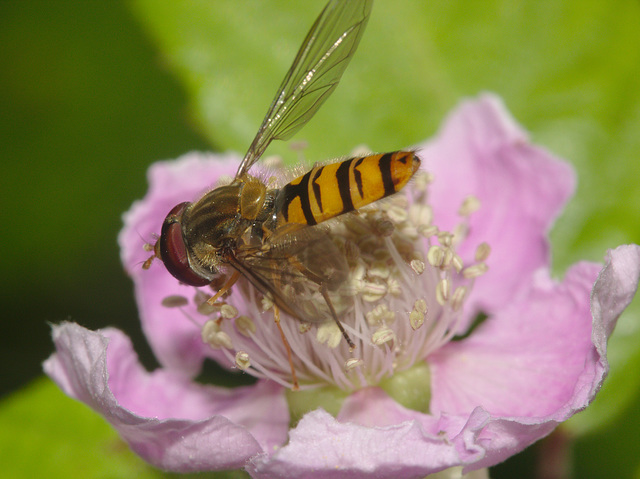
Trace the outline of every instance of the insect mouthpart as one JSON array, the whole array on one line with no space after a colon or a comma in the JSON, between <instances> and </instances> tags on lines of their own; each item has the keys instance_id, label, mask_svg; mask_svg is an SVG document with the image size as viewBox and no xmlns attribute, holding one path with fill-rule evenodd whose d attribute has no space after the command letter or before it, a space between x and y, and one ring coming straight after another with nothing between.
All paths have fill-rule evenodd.
<instances>
[{"instance_id":1,"label":"insect mouthpart","mask_svg":"<svg viewBox=\"0 0 640 479\"><path fill-rule=\"evenodd\" d=\"M182 217L185 210L191 203L187 202L183 202L175 206L167 215L163 223L161 234L154 249L156 255L164 264L169 273L181 282L188 285L195 286L204 286L210 283L210 279L202 276L193 269L190 261L188 248L185 242L182 230Z\"/></svg>"}]
</instances>

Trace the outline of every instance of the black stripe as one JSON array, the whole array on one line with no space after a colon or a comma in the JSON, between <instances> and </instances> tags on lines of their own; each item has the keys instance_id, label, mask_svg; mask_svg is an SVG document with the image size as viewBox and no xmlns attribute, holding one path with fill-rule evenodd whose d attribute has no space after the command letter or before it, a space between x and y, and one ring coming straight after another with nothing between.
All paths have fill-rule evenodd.
<instances>
[{"instance_id":1,"label":"black stripe","mask_svg":"<svg viewBox=\"0 0 640 479\"><path fill-rule=\"evenodd\" d=\"M338 183L338 187L341 198L343 204L343 208L340 214L354 210L354 207L351 196L349 172L350 166L353 160L346 160L341 163L336 172L336 178Z\"/></svg>"},{"instance_id":2,"label":"black stripe","mask_svg":"<svg viewBox=\"0 0 640 479\"><path fill-rule=\"evenodd\" d=\"M391 172L391 164L393 153L387 153L382 156L379 161L379 167L383 183L384 191L383 197L388 196L396 192L395 186Z\"/></svg>"},{"instance_id":3,"label":"black stripe","mask_svg":"<svg viewBox=\"0 0 640 479\"><path fill-rule=\"evenodd\" d=\"M359 194L362 199L363 197L363 188L362 175L360 171L358 170L358 166L364 161L364 157L356 160L354 167L354 177Z\"/></svg>"},{"instance_id":4,"label":"black stripe","mask_svg":"<svg viewBox=\"0 0 640 479\"><path fill-rule=\"evenodd\" d=\"M316 181L320 176L324 168L324 165L317 170L317 172L313 178L312 182L312 186L314 194L315 200L321 212L323 211L321 194L321 190L320 186Z\"/></svg>"},{"instance_id":5,"label":"black stripe","mask_svg":"<svg viewBox=\"0 0 640 479\"><path fill-rule=\"evenodd\" d=\"M303 176L299 184L293 185L290 183L284 186L280 191L278 202L282 205L280 209L283 215L285 221L288 221L288 211L290 204L294 201L296 197L300 198L301 207L307 224L314 225L317 223L312 213L309 201L308 186L311 174L313 170L311 170Z\"/></svg>"}]
</instances>

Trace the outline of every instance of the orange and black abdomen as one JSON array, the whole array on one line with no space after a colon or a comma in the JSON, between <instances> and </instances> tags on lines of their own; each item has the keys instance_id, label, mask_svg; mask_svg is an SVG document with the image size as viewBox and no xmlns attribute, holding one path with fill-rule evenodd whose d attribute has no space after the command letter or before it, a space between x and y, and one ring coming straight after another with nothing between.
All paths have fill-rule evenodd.
<instances>
[{"instance_id":1,"label":"orange and black abdomen","mask_svg":"<svg viewBox=\"0 0 640 479\"><path fill-rule=\"evenodd\" d=\"M391 153L372 155L348 159L341 162L315 167L306 174L295 179L283 187L278 194L276 202L278 214L278 224L292 223L313 225L364 206L395 193L403 188L420 166L420 159L411 151L399 151Z\"/></svg>"}]
</instances>

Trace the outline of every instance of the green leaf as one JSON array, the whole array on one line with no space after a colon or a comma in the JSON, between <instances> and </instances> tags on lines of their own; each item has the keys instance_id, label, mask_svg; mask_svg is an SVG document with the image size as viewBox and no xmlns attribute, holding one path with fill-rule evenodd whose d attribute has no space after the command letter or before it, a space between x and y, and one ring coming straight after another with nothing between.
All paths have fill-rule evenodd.
<instances>
[{"instance_id":1,"label":"green leaf","mask_svg":"<svg viewBox=\"0 0 640 479\"><path fill-rule=\"evenodd\" d=\"M627 406L617 418L598 430L597 433L580 437L576 442L573 449L574 477L579 478L598 478L613 477L636 478L640 477L640 426L640 409L637 402Z\"/></svg>"},{"instance_id":2,"label":"green leaf","mask_svg":"<svg viewBox=\"0 0 640 479\"><path fill-rule=\"evenodd\" d=\"M3 461L3 473L12 478L42 477L57 478L81 477L85 478L124 477L153 478L163 477L133 454L112 428L97 414L84 405L66 396L49 379L40 379L3 402L0 411L0 424L1 436L0 451L11 461Z\"/></svg>"},{"instance_id":3,"label":"green leaf","mask_svg":"<svg viewBox=\"0 0 640 479\"><path fill-rule=\"evenodd\" d=\"M178 476L154 469L133 453L112 428L97 414L84 405L64 395L53 382L44 377L35 381L28 387L14 394L0 403L0 454L3 476L15 479L40 477L68 479L77 477L85 479L127 477L142 479L154 479ZM196 478L238 479L248 477L243 471L185 475Z\"/></svg>"}]
</instances>

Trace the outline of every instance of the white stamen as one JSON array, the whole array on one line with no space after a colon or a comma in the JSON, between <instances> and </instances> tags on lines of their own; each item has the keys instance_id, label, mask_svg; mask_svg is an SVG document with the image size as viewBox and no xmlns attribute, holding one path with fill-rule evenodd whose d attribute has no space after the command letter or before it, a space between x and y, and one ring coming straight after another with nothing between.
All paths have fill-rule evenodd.
<instances>
[{"instance_id":1,"label":"white stamen","mask_svg":"<svg viewBox=\"0 0 640 479\"><path fill-rule=\"evenodd\" d=\"M372 341L375 345L379 346L394 339L395 339L395 334L393 330L386 326L383 326L374 333L372 337Z\"/></svg>"},{"instance_id":2,"label":"white stamen","mask_svg":"<svg viewBox=\"0 0 640 479\"><path fill-rule=\"evenodd\" d=\"M298 330L300 334L304 334L311 330L312 326L312 324L307 322L300 322L299 325Z\"/></svg>"},{"instance_id":3,"label":"white stamen","mask_svg":"<svg viewBox=\"0 0 640 479\"><path fill-rule=\"evenodd\" d=\"M460 216L467 217L478 210L481 206L481 202L476 196L470 195L464 199L458 213Z\"/></svg>"},{"instance_id":4,"label":"white stamen","mask_svg":"<svg viewBox=\"0 0 640 479\"><path fill-rule=\"evenodd\" d=\"M463 262L459 255L455 254L454 254L453 258L452 263L457 273L461 272L464 266Z\"/></svg>"},{"instance_id":5,"label":"white stamen","mask_svg":"<svg viewBox=\"0 0 640 479\"><path fill-rule=\"evenodd\" d=\"M376 232L379 236L384 237L391 236L395 228L394 224L388 220L379 220L374 225Z\"/></svg>"},{"instance_id":6,"label":"white stamen","mask_svg":"<svg viewBox=\"0 0 640 479\"><path fill-rule=\"evenodd\" d=\"M440 305L445 305L449 299L450 295L450 290L451 286L450 281L446 278L442 278L438 283L436 289L436 299Z\"/></svg>"},{"instance_id":7,"label":"white stamen","mask_svg":"<svg viewBox=\"0 0 640 479\"><path fill-rule=\"evenodd\" d=\"M235 325L238 330L243 336L248 337L256 333L256 326L252 319L245 315L241 315L235 319Z\"/></svg>"},{"instance_id":8,"label":"white stamen","mask_svg":"<svg viewBox=\"0 0 640 479\"><path fill-rule=\"evenodd\" d=\"M223 304L220 310L221 317L224 319L231 319L235 317L239 314L237 309L235 307L228 304Z\"/></svg>"},{"instance_id":9,"label":"white stamen","mask_svg":"<svg viewBox=\"0 0 640 479\"><path fill-rule=\"evenodd\" d=\"M464 269L462 272L464 278L469 279L475 278L480 276L484 274L488 271L488 266L484 263L478 263Z\"/></svg>"},{"instance_id":10,"label":"white stamen","mask_svg":"<svg viewBox=\"0 0 640 479\"><path fill-rule=\"evenodd\" d=\"M409 218L412 223L419 228L421 226L429 226L432 220L433 213L431 209L428 205L420 203L415 203L410 206L409 211Z\"/></svg>"},{"instance_id":11,"label":"white stamen","mask_svg":"<svg viewBox=\"0 0 640 479\"><path fill-rule=\"evenodd\" d=\"M220 305L219 303L213 304L211 304L205 301L205 302L200 303L197 307L197 312L202 315L206 316L210 316L216 313L220 310Z\"/></svg>"},{"instance_id":12,"label":"white stamen","mask_svg":"<svg viewBox=\"0 0 640 479\"><path fill-rule=\"evenodd\" d=\"M400 283L397 279L393 278L391 278L387 281L387 285L388 293L392 295L397 297L401 295L402 293L402 288Z\"/></svg>"},{"instance_id":13,"label":"white stamen","mask_svg":"<svg viewBox=\"0 0 640 479\"><path fill-rule=\"evenodd\" d=\"M454 253L452 249L450 248L445 248L444 251L444 256L442 262L441 269L446 270L450 268L454 259Z\"/></svg>"},{"instance_id":14,"label":"white stamen","mask_svg":"<svg viewBox=\"0 0 640 479\"><path fill-rule=\"evenodd\" d=\"M441 231L437 234L438 240L443 247L449 247L452 245L453 235L449 232L443 231Z\"/></svg>"},{"instance_id":15,"label":"white stamen","mask_svg":"<svg viewBox=\"0 0 640 479\"><path fill-rule=\"evenodd\" d=\"M318 341L322 344L326 344L329 348L334 349L340 344L343 338L342 334L337 325L333 322L326 322L318 327L316 336Z\"/></svg>"},{"instance_id":16,"label":"white stamen","mask_svg":"<svg viewBox=\"0 0 640 479\"><path fill-rule=\"evenodd\" d=\"M395 223L400 223L406 221L408 218L408 212L400 206L393 205L387 210L387 214L390 219Z\"/></svg>"},{"instance_id":17,"label":"white stamen","mask_svg":"<svg viewBox=\"0 0 640 479\"><path fill-rule=\"evenodd\" d=\"M373 265L367 272L367 274L370 278L374 278L385 279L389 277L390 271L388 267L385 263L381 261L376 261Z\"/></svg>"},{"instance_id":18,"label":"white stamen","mask_svg":"<svg viewBox=\"0 0 640 479\"><path fill-rule=\"evenodd\" d=\"M413 259L410 264L410 266L416 274L421 275L424 271L426 266L424 262L424 261Z\"/></svg>"},{"instance_id":19,"label":"white stamen","mask_svg":"<svg viewBox=\"0 0 640 479\"><path fill-rule=\"evenodd\" d=\"M345 363L344 367L345 371L350 371L358 367L362 366L364 363L363 359L357 358L349 358Z\"/></svg>"},{"instance_id":20,"label":"white stamen","mask_svg":"<svg viewBox=\"0 0 640 479\"><path fill-rule=\"evenodd\" d=\"M444 258L445 253L442 247L436 245L432 245L429 249L427 255L427 260L431 266L435 268L439 268L443 264Z\"/></svg>"},{"instance_id":21,"label":"white stamen","mask_svg":"<svg viewBox=\"0 0 640 479\"><path fill-rule=\"evenodd\" d=\"M439 230L437 226L433 225L428 225L430 226L419 226L418 229L419 234L425 238L429 238L438 234Z\"/></svg>"},{"instance_id":22,"label":"white stamen","mask_svg":"<svg viewBox=\"0 0 640 479\"><path fill-rule=\"evenodd\" d=\"M453 311L458 311L461 307L466 296L467 292L467 288L464 286L460 286L455 289L452 297L451 304Z\"/></svg>"},{"instance_id":23,"label":"white stamen","mask_svg":"<svg viewBox=\"0 0 640 479\"><path fill-rule=\"evenodd\" d=\"M410 325L414 331L418 329L423 325L425 318L425 314L415 309L413 309L409 314Z\"/></svg>"},{"instance_id":24,"label":"white stamen","mask_svg":"<svg viewBox=\"0 0 640 479\"><path fill-rule=\"evenodd\" d=\"M273 308L274 304L270 297L266 297L268 296L263 296L261 300L262 311L264 312L269 310Z\"/></svg>"},{"instance_id":25,"label":"white stamen","mask_svg":"<svg viewBox=\"0 0 640 479\"><path fill-rule=\"evenodd\" d=\"M485 242L482 242L476 249L475 256L475 260L478 262L485 262L488 258L490 254L491 250L491 248L489 244Z\"/></svg>"},{"instance_id":26,"label":"white stamen","mask_svg":"<svg viewBox=\"0 0 640 479\"><path fill-rule=\"evenodd\" d=\"M201 335L204 342L214 349L222 348L233 349L233 343L230 336L225 331L220 331L220 327L215 320L209 320L204 325L201 331Z\"/></svg>"},{"instance_id":27,"label":"white stamen","mask_svg":"<svg viewBox=\"0 0 640 479\"><path fill-rule=\"evenodd\" d=\"M395 321L395 312L389 310L386 304L379 304L372 310L365 315L368 323L373 326L385 323L390 324Z\"/></svg>"},{"instance_id":28,"label":"white stamen","mask_svg":"<svg viewBox=\"0 0 640 479\"><path fill-rule=\"evenodd\" d=\"M248 353L244 351L238 351L236 354L235 359L235 363L238 368L244 371L245 371L251 366L250 357Z\"/></svg>"},{"instance_id":29,"label":"white stamen","mask_svg":"<svg viewBox=\"0 0 640 479\"><path fill-rule=\"evenodd\" d=\"M365 301L370 302L374 302L379 300L383 298L387 292L387 288L384 284L368 282L365 282L364 287L362 291L362 297Z\"/></svg>"},{"instance_id":30,"label":"white stamen","mask_svg":"<svg viewBox=\"0 0 640 479\"><path fill-rule=\"evenodd\" d=\"M419 299L415 301L414 305L414 309L426 315L428 308L427 302L423 299Z\"/></svg>"},{"instance_id":31,"label":"white stamen","mask_svg":"<svg viewBox=\"0 0 640 479\"><path fill-rule=\"evenodd\" d=\"M164 298L161 303L163 307L171 308L175 308L185 306L189 303L186 297L179 295L171 295Z\"/></svg>"}]
</instances>

